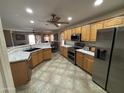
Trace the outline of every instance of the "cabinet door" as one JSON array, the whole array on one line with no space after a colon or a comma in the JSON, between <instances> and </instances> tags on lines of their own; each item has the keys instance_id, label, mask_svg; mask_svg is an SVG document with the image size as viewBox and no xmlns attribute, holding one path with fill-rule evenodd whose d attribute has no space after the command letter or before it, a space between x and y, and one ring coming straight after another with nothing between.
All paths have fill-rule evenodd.
<instances>
[{"instance_id":1,"label":"cabinet door","mask_svg":"<svg viewBox=\"0 0 124 93\"><path fill-rule=\"evenodd\" d=\"M74 27L71 31L72 34L75 34L76 32Z\"/></svg>"},{"instance_id":2,"label":"cabinet door","mask_svg":"<svg viewBox=\"0 0 124 93\"><path fill-rule=\"evenodd\" d=\"M44 51L40 50L38 52L38 60L40 64L43 60L43 52Z\"/></svg>"},{"instance_id":3,"label":"cabinet door","mask_svg":"<svg viewBox=\"0 0 124 93\"><path fill-rule=\"evenodd\" d=\"M90 25L85 25L87 26L82 26L81 36L81 40L84 41L89 41L90 37Z\"/></svg>"},{"instance_id":4,"label":"cabinet door","mask_svg":"<svg viewBox=\"0 0 124 93\"><path fill-rule=\"evenodd\" d=\"M97 32L98 29L102 29L103 27L103 21L99 22L96 23L92 24L91 23L91 28L90 37L90 41L96 41L97 33Z\"/></svg>"},{"instance_id":5,"label":"cabinet door","mask_svg":"<svg viewBox=\"0 0 124 93\"><path fill-rule=\"evenodd\" d=\"M104 28L106 28L116 26L121 25L123 23L122 18L123 17L114 17L116 18L112 18L104 21Z\"/></svg>"},{"instance_id":6,"label":"cabinet door","mask_svg":"<svg viewBox=\"0 0 124 93\"><path fill-rule=\"evenodd\" d=\"M13 63L10 64L13 78L15 87L18 87L23 85L26 84L29 79L28 73L28 69L29 69L26 63L28 62L22 61Z\"/></svg>"},{"instance_id":7,"label":"cabinet door","mask_svg":"<svg viewBox=\"0 0 124 93\"><path fill-rule=\"evenodd\" d=\"M84 71L85 69L88 73L92 74L93 63L94 61L93 57L86 55L85 54L84 61Z\"/></svg>"},{"instance_id":8,"label":"cabinet door","mask_svg":"<svg viewBox=\"0 0 124 93\"><path fill-rule=\"evenodd\" d=\"M52 58L52 54L51 49L43 49L43 59L46 60L51 59Z\"/></svg>"},{"instance_id":9,"label":"cabinet door","mask_svg":"<svg viewBox=\"0 0 124 93\"><path fill-rule=\"evenodd\" d=\"M31 80L32 70L32 64L31 63L32 61L31 56L28 60L27 64L28 68L28 80Z\"/></svg>"},{"instance_id":10,"label":"cabinet door","mask_svg":"<svg viewBox=\"0 0 124 93\"><path fill-rule=\"evenodd\" d=\"M38 60L38 56L37 52L33 52L32 55L32 66L34 67L39 63Z\"/></svg>"},{"instance_id":11,"label":"cabinet door","mask_svg":"<svg viewBox=\"0 0 124 93\"><path fill-rule=\"evenodd\" d=\"M75 33L77 34L81 34L81 27L77 27L76 29L75 27Z\"/></svg>"},{"instance_id":12,"label":"cabinet door","mask_svg":"<svg viewBox=\"0 0 124 93\"><path fill-rule=\"evenodd\" d=\"M76 64L83 69L83 54L79 52L77 52L76 55Z\"/></svg>"},{"instance_id":13,"label":"cabinet door","mask_svg":"<svg viewBox=\"0 0 124 93\"><path fill-rule=\"evenodd\" d=\"M93 60L88 58L87 59L87 73L88 71L91 75L92 74L93 62Z\"/></svg>"}]
</instances>

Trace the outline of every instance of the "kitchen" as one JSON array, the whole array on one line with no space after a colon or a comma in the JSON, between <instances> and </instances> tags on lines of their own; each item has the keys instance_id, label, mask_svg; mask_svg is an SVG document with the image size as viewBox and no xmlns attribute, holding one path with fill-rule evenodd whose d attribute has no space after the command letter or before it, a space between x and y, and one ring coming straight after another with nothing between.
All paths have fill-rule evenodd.
<instances>
[{"instance_id":1,"label":"kitchen","mask_svg":"<svg viewBox=\"0 0 124 93\"><path fill-rule=\"evenodd\" d=\"M124 84L123 85L124 77L123 72L124 70L123 65L123 60L124 50L123 46L124 24L124 16L123 7L124 3L123 0L116 1L97 0L89 1L91 0L86 1L82 0L83 1L66 1L67 0L61 1L53 0L54 2L47 0L41 0L31 1L27 0L17 1L11 0L13 1L7 4L8 0L3 0L5 1L1 1L0 8L1 23L0 28L0 53L1 51L0 60L0 92L3 93L123 93L124 89L123 90ZM80 11L76 11L82 8L82 13ZM51 6L46 7L50 2ZM72 7L75 5L74 9Z\"/></svg>"}]
</instances>

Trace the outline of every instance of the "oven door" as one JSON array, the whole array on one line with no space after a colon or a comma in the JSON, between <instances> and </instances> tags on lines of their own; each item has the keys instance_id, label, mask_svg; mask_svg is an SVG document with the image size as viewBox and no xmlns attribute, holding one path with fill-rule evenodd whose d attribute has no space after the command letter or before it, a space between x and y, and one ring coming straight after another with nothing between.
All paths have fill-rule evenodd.
<instances>
[{"instance_id":1,"label":"oven door","mask_svg":"<svg viewBox=\"0 0 124 93\"><path fill-rule=\"evenodd\" d=\"M68 50L68 58L74 65L75 63L75 51Z\"/></svg>"}]
</instances>

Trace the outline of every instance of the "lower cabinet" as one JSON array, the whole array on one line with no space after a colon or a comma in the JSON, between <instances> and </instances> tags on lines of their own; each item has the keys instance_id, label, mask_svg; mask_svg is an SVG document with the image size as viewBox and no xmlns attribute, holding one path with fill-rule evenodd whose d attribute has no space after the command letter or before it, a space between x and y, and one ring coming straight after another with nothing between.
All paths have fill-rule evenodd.
<instances>
[{"instance_id":1,"label":"lower cabinet","mask_svg":"<svg viewBox=\"0 0 124 93\"><path fill-rule=\"evenodd\" d=\"M38 63L39 65L38 58L38 52L33 52L31 55L32 59L31 57L32 61L32 68L36 66Z\"/></svg>"},{"instance_id":2,"label":"lower cabinet","mask_svg":"<svg viewBox=\"0 0 124 93\"><path fill-rule=\"evenodd\" d=\"M48 60L52 58L52 54L51 49L44 49L36 51L31 54L31 59L32 63L31 61L32 65L32 69L33 68L39 64L43 62L43 60Z\"/></svg>"},{"instance_id":3,"label":"lower cabinet","mask_svg":"<svg viewBox=\"0 0 124 93\"><path fill-rule=\"evenodd\" d=\"M84 67L84 62L83 64L84 57L82 53L78 52L76 54L76 64L82 68Z\"/></svg>"},{"instance_id":4,"label":"lower cabinet","mask_svg":"<svg viewBox=\"0 0 124 93\"><path fill-rule=\"evenodd\" d=\"M62 55L67 58L68 56L68 48L64 47L61 46L60 49L61 56Z\"/></svg>"},{"instance_id":5,"label":"lower cabinet","mask_svg":"<svg viewBox=\"0 0 124 93\"><path fill-rule=\"evenodd\" d=\"M38 63L41 63L43 60L43 50L39 50L37 56L38 54Z\"/></svg>"},{"instance_id":6,"label":"lower cabinet","mask_svg":"<svg viewBox=\"0 0 124 93\"><path fill-rule=\"evenodd\" d=\"M78 52L76 52L76 63L79 67L83 69L89 73L92 74L92 70L94 59L94 57L88 55Z\"/></svg>"},{"instance_id":7,"label":"lower cabinet","mask_svg":"<svg viewBox=\"0 0 124 93\"><path fill-rule=\"evenodd\" d=\"M48 60L52 58L52 54L51 49L43 49L43 60Z\"/></svg>"},{"instance_id":8,"label":"lower cabinet","mask_svg":"<svg viewBox=\"0 0 124 93\"><path fill-rule=\"evenodd\" d=\"M25 61L20 61L18 62L14 62L10 64L13 78L14 83L15 87L16 87L26 84L31 78L31 72L32 74L29 62Z\"/></svg>"}]
</instances>

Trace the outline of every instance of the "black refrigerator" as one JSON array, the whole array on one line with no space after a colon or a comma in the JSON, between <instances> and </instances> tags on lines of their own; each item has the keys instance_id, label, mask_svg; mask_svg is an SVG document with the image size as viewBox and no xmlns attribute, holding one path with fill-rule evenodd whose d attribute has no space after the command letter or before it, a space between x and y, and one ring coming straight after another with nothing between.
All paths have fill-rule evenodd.
<instances>
[{"instance_id":1,"label":"black refrigerator","mask_svg":"<svg viewBox=\"0 0 124 93\"><path fill-rule=\"evenodd\" d=\"M106 90L110 93L124 93L124 27L120 27L116 28L111 28L98 30L97 34L96 47L94 64L93 69L93 81Z\"/></svg>"}]
</instances>

